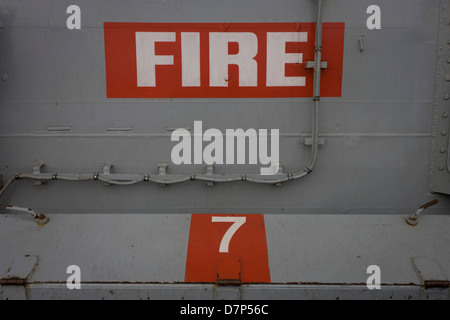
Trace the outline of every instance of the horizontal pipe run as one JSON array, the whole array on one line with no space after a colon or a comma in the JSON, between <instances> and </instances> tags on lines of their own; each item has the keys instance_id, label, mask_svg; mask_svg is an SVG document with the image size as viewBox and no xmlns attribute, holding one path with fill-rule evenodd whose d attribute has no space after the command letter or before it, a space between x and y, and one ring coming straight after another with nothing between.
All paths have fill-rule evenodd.
<instances>
[{"instance_id":1,"label":"horizontal pipe run","mask_svg":"<svg viewBox=\"0 0 450 320\"><path fill-rule=\"evenodd\" d=\"M48 181L52 180L71 181L99 181L114 185L131 185L143 182L153 182L159 184L175 184L190 181L197 181L221 183L231 182L244 181L262 184L276 184L303 178L309 173L304 169L301 173L278 174L271 176L266 176L255 174L169 174L122 174L78 173L41 173L37 174L29 173L20 173L16 175L16 179L28 179L38 181Z\"/></svg>"}]
</instances>

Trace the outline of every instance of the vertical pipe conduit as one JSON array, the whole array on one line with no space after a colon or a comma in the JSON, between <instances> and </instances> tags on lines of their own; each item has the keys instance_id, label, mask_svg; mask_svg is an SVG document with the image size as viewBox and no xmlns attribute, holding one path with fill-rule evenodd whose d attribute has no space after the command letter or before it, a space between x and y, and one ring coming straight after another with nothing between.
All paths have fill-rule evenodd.
<instances>
[{"instance_id":1,"label":"vertical pipe conduit","mask_svg":"<svg viewBox=\"0 0 450 320\"><path fill-rule=\"evenodd\" d=\"M317 8L316 23L315 48L315 63L314 86L313 98L314 104L313 128L312 141L312 146L313 144L311 162L307 169L311 172L314 168L316 163L318 150L319 123L320 92L321 80L322 44L322 0L318 0Z\"/></svg>"},{"instance_id":2,"label":"vertical pipe conduit","mask_svg":"<svg viewBox=\"0 0 450 320\"><path fill-rule=\"evenodd\" d=\"M97 180L114 185L130 185L142 182L152 182L167 185L189 181L222 182L245 181L263 184L280 184L284 182L300 179L310 174L313 170L316 164L319 144L319 117L320 97L322 42L322 0L315 0L317 4L315 32L315 45L314 82L313 101L314 105L312 129L312 143L311 158L309 164L301 171L287 174L279 173L273 176L265 176L257 174L155 174L120 174L122 175L96 173L90 174L62 173L39 173L27 174L19 173L4 186L0 191L0 197L4 194L14 181L22 179L28 179L41 181L52 180L78 181Z\"/></svg>"}]
</instances>

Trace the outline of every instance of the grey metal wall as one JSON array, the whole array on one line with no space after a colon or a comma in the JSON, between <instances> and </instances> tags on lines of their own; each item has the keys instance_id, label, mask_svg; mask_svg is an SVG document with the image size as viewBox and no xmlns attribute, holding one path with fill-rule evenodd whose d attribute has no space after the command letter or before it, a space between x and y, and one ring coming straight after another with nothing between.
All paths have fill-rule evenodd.
<instances>
[{"instance_id":1,"label":"grey metal wall","mask_svg":"<svg viewBox=\"0 0 450 320\"><path fill-rule=\"evenodd\" d=\"M156 173L158 163L168 162L170 172L204 172L204 166L171 166L170 152L173 146L166 128L192 127L195 120L202 120L205 128L281 129L280 156L286 171L302 168L309 159L309 147L301 145L301 137L311 132L312 100L308 99L106 99L103 22L314 22L316 4L311 0L132 0L64 1L0 0L0 6L0 140L0 170L6 180L18 172L30 172L35 161L44 160L46 172L99 172L107 161L114 163L116 173ZM409 214L422 203L437 197L442 201L429 211L436 213L449 213L450 201L446 196L430 195L429 190L429 173L433 126L433 104L437 58L440 0L333 0L324 3L324 22L346 22L342 98L322 98L320 116L320 131L327 143L321 146L316 170L304 179L277 187L246 183L218 184L211 188L198 181L162 188L154 184L119 187L90 182L76 183L56 181L40 187L29 181L16 182L1 202L28 207L47 213L89 212L182 213L314 213ZM81 7L82 29L69 31L66 27L66 9L72 3ZM366 9L373 3L382 8L382 30L368 30ZM259 166L219 166L216 171L227 173L257 172ZM358 45L359 36L365 36L365 49L361 52ZM114 128L131 128L131 132L114 131Z\"/></svg>"},{"instance_id":2,"label":"grey metal wall","mask_svg":"<svg viewBox=\"0 0 450 320\"><path fill-rule=\"evenodd\" d=\"M52 214L47 225L39 226L28 216L17 214L0 215L0 299L215 299L285 299L289 300L308 299L450 299L448 284L450 267L449 240L450 217L446 215L423 216L418 227L413 228L405 223L404 217L395 215L268 215L264 217L266 229L271 282L263 284L243 284L239 286L225 286L212 283L185 283L185 271L187 251L193 245L189 241L191 215L182 214L120 215L89 214L81 217L77 214ZM81 290L67 290L67 267L75 263L81 268ZM366 285L368 277L367 266L377 264L381 270L382 290L369 290ZM25 280L26 286L5 284L12 277ZM442 281L442 286L425 286L426 281ZM243 262L249 257L241 256Z\"/></svg>"}]
</instances>

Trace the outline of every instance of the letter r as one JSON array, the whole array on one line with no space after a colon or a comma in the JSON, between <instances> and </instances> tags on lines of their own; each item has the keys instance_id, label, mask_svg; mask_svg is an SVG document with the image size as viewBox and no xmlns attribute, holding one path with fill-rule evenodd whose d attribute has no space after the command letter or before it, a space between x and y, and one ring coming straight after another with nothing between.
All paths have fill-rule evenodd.
<instances>
[{"instance_id":1,"label":"letter r","mask_svg":"<svg viewBox=\"0 0 450 320\"><path fill-rule=\"evenodd\" d=\"M227 78L229 65L239 65L239 87L256 87L258 84L257 77L258 67L255 58L258 53L258 39L255 33L237 32L210 32L210 87L228 87ZM239 46L239 53L235 54L228 54L228 43L237 42Z\"/></svg>"}]
</instances>

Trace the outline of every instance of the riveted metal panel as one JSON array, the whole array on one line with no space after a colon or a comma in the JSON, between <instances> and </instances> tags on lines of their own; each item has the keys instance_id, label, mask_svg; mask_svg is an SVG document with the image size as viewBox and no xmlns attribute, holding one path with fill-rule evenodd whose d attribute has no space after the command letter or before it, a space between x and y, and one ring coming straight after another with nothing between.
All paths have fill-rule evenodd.
<instances>
[{"instance_id":1,"label":"riveted metal panel","mask_svg":"<svg viewBox=\"0 0 450 320\"><path fill-rule=\"evenodd\" d=\"M31 172L33 164L40 159L47 164L42 173L73 172L89 173L102 172L105 162L114 163L115 173L156 173L159 163L168 163L168 173L205 173L204 165L172 165L171 158L170 128L192 128L195 120L203 120L205 129L280 128L280 158L285 174L303 168L309 160L311 146L302 144L303 139L311 137L312 102L310 98L234 99L107 99L103 22L228 23L313 22L315 18L315 2L310 0L221 1L217 0L181 1L79 1L82 17L81 30L68 30L66 26L68 2L54 1L3 0L1 4L0 55L0 73L5 77L0 82L0 167L6 182L18 173ZM196 182L161 189L152 185L121 187L90 183L69 183L49 181L45 186L35 187L25 180L15 184L2 198L3 202L30 207L39 212L126 212L207 213L219 212L298 213L408 213L430 199L427 177L432 136L433 98L441 2L437 0L382 1L382 30L368 30L366 25L368 1L324 1L323 22L345 22L343 82L341 98L323 98L321 102L319 131L326 144L319 147L318 160L314 172L305 179L286 184L280 188L238 182L206 189L204 183ZM244 165L218 165L214 173L257 173L260 166ZM450 207L449 199L442 197L439 205L429 210L445 214ZM434 171L447 162L435 159ZM363 51L358 43L364 35ZM443 184L434 179L432 185Z\"/></svg>"},{"instance_id":2,"label":"riveted metal panel","mask_svg":"<svg viewBox=\"0 0 450 320\"><path fill-rule=\"evenodd\" d=\"M449 23L450 15L450 5L448 1L441 0L440 23L436 73L433 132L432 148L431 169L430 173L431 177L431 191L441 193L450 194L450 164L449 145L450 123L449 119L450 111L450 27Z\"/></svg>"}]
</instances>

